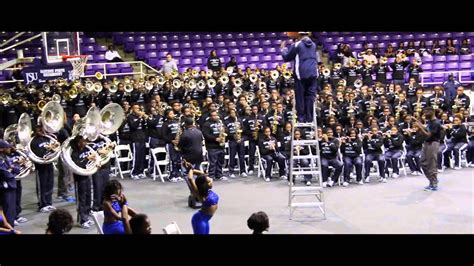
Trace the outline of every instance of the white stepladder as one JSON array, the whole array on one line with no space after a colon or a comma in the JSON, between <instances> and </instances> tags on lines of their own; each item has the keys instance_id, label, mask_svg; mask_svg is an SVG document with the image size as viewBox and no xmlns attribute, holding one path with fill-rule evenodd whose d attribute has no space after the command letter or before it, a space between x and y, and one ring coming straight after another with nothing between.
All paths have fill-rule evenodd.
<instances>
[{"instance_id":1,"label":"white stepladder","mask_svg":"<svg viewBox=\"0 0 474 266\"><path fill-rule=\"evenodd\" d=\"M317 132L316 107L316 102L315 102L313 114L314 120L310 123L293 123L291 137L291 153L289 163L289 198L290 220L293 220L293 215L297 207L298 208L317 208L322 214L322 218L326 220L326 213L322 183L321 162L319 147L319 141ZM306 140L294 140L295 128L309 128L313 133L314 138ZM302 175L312 175L317 180L311 186L297 185L297 182L293 182L296 178L296 177ZM294 151L296 146L305 146L309 148L310 152L308 155L296 155ZM295 159L307 159L311 162L308 167L295 166ZM296 114L295 105L293 105L293 114Z\"/></svg>"}]
</instances>

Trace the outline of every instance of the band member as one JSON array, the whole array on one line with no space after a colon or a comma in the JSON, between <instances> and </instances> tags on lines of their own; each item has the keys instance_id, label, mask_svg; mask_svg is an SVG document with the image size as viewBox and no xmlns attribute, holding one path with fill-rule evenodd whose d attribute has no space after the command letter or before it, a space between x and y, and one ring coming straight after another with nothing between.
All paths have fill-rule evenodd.
<instances>
[{"instance_id":1,"label":"band member","mask_svg":"<svg viewBox=\"0 0 474 266\"><path fill-rule=\"evenodd\" d=\"M150 111L151 115L147 122L147 134L149 138L149 142L150 156L151 154L151 150L158 147L165 147L166 143L163 137L163 131L162 127L164 123L164 116L158 112L157 107L151 106ZM154 173L154 160L150 157L148 168L148 173Z\"/></svg>"},{"instance_id":2,"label":"band member","mask_svg":"<svg viewBox=\"0 0 474 266\"><path fill-rule=\"evenodd\" d=\"M452 112L453 113L457 113L461 111L461 110L465 110L470 108L470 98L468 95L464 94L464 87L461 86L457 88L457 92L451 102L450 108Z\"/></svg>"},{"instance_id":3,"label":"band member","mask_svg":"<svg viewBox=\"0 0 474 266\"><path fill-rule=\"evenodd\" d=\"M450 155L451 151L455 160L454 167L455 170L461 169L460 158L461 154L467 147L467 131L466 126L462 124L461 115L456 115L453 120L453 124L447 124L447 137L451 139L451 141L447 143L447 149L445 154Z\"/></svg>"},{"instance_id":4,"label":"band member","mask_svg":"<svg viewBox=\"0 0 474 266\"><path fill-rule=\"evenodd\" d=\"M252 105L251 109L251 113L243 119L243 128L245 137L249 140L249 162L248 175L252 175L253 173L255 161L256 146L258 145L258 141L260 137L260 133L263 126L264 117L258 114L258 105Z\"/></svg>"},{"instance_id":5,"label":"band member","mask_svg":"<svg viewBox=\"0 0 474 266\"><path fill-rule=\"evenodd\" d=\"M436 168L437 163L437 159L439 147L439 142L441 134L441 124L435 119L433 108L427 107L424 112L427 120L428 120L428 124L426 130L420 122L416 122L417 126L425 136L427 136L424 143L423 143L421 159L420 161L423 172L429 181L429 186L425 187L425 190L434 191L438 190L438 181L437 176L438 172Z\"/></svg>"},{"instance_id":6,"label":"band member","mask_svg":"<svg viewBox=\"0 0 474 266\"><path fill-rule=\"evenodd\" d=\"M132 143L132 150L134 158L131 173L131 178L134 179L146 178L144 173L145 161L145 146L146 134L145 136L146 121L148 117L144 112L140 110L140 105L137 103L132 103L132 113L127 117L127 121L130 128L130 131Z\"/></svg>"},{"instance_id":7,"label":"band member","mask_svg":"<svg viewBox=\"0 0 474 266\"><path fill-rule=\"evenodd\" d=\"M339 144L337 140L333 138L333 131L330 127L325 130L325 134L323 134L319 144L321 157L321 169L323 181L323 187L332 187L335 181L336 183L342 171L343 163L337 158L338 154ZM332 166L334 169L334 173L332 178L330 178L329 166Z\"/></svg>"},{"instance_id":8,"label":"band member","mask_svg":"<svg viewBox=\"0 0 474 266\"><path fill-rule=\"evenodd\" d=\"M121 145L128 145L132 143L131 139L131 135L130 128L127 118L126 120L124 120L122 125L117 132L118 137L118 143ZM124 110L125 115L127 115L130 113L128 101L124 101L121 106L125 109Z\"/></svg>"},{"instance_id":9,"label":"band member","mask_svg":"<svg viewBox=\"0 0 474 266\"><path fill-rule=\"evenodd\" d=\"M266 161L265 177L265 181L269 182L272 177L272 167L274 162L277 162L279 167L279 174L281 179L286 179L285 164L285 159L283 155L278 152L277 141L275 137L271 136L271 130L269 127L265 127L263 131L263 135L258 144L261 157Z\"/></svg>"},{"instance_id":10,"label":"band member","mask_svg":"<svg viewBox=\"0 0 474 266\"><path fill-rule=\"evenodd\" d=\"M38 203L39 211L44 213L56 209L52 204L52 197L54 185L54 168L52 163L43 164L35 163L35 167L37 174L37 189L39 189L39 201ZM31 142L31 148L33 153L38 157L42 158L49 152L57 147L58 143L51 143L50 144L51 140L45 136L43 129L41 125L37 125L34 129L34 136Z\"/></svg>"},{"instance_id":11,"label":"band member","mask_svg":"<svg viewBox=\"0 0 474 266\"><path fill-rule=\"evenodd\" d=\"M447 111L447 107L448 107L447 103L446 98L444 95L443 89L442 87L437 85L437 86L434 87L434 93L428 98L429 104L434 110L435 112L438 110Z\"/></svg>"},{"instance_id":12,"label":"band member","mask_svg":"<svg viewBox=\"0 0 474 266\"><path fill-rule=\"evenodd\" d=\"M17 208L16 199L17 183L15 179L15 176L20 173L20 166L12 162L8 156L10 154L13 147L11 144L3 140L0 140L0 206L3 206L3 213L1 214L2 218L5 218L4 223L7 222L8 225L5 227L13 229L15 220L17 216Z\"/></svg>"},{"instance_id":13,"label":"band member","mask_svg":"<svg viewBox=\"0 0 474 266\"><path fill-rule=\"evenodd\" d=\"M422 175L421 171L420 156L421 158L422 145L424 141L425 137L423 133L419 129L415 124L412 129L406 129L407 134L408 134L405 138L407 154L406 152L406 160L408 164L411 171L412 175Z\"/></svg>"},{"instance_id":14,"label":"band member","mask_svg":"<svg viewBox=\"0 0 474 266\"><path fill-rule=\"evenodd\" d=\"M21 201L22 197L22 183L21 179L16 179L16 210L15 208L16 214L14 224L15 226L19 224L20 223L24 223L28 221L29 220L24 217L20 216L20 215L22 211ZM7 160L10 161L13 166L22 168L20 167L27 162L16 152L16 149L12 143L8 143L12 145L12 147L10 148L6 148L5 151L7 156Z\"/></svg>"},{"instance_id":15,"label":"band member","mask_svg":"<svg viewBox=\"0 0 474 266\"><path fill-rule=\"evenodd\" d=\"M351 129L349 132L349 136L341 138L341 151L343 156L344 168L344 179L343 186L348 186L350 179L350 174L352 171L352 167L355 165L357 182L362 185L364 183L362 179L362 155L361 157L362 149L362 141L357 137L357 133L355 129Z\"/></svg>"},{"instance_id":16,"label":"band member","mask_svg":"<svg viewBox=\"0 0 474 266\"><path fill-rule=\"evenodd\" d=\"M299 40L288 48L286 48L286 43L284 40L281 44L281 53L284 60L288 62L297 58L296 63L299 65L295 67L295 96L298 120L301 122L313 122L313 113L315 97L317 90L317 85L316 81L317 75L316 66L317 68L316 50L316 46L313 41L309 37L307 32L300 32Z\"/></svg>"},{"instance_id":17,"label":"band member","mask_svg":"<svg viewBox=\"0 0 474 266\"><path fill-rule=\"evenodd\" d=\"M382 60L379 60L379 64L375 65L374 70L374 71L376 75L376 82L379 82L383 84L383 85L387 84L387 72L391 70L390 69L386 62L382 62Z\"/></svg>"},{"instance_id":18,"label":"band member","mask_svg":"<svg viewBox=\"0 0 474 266\"><path fill-rule=\"evenodd\" d=\"M15 230L11 224L8 221L5 214L4 214L2 205L0 202L0 235L15 234L21 234L21 231Z\"/></svg>"},{"instance_id":19,"label":"band member","mask_svg":"<svg viewBox=\"0 0 474 266\"><path fill-rule=\"evenodd\" d=\"M394 62L389 65L393 72L392 75L392 83L394 84L398 84L403 85L405 82L404 76L405 72L405 68L409 65L408 59L402 59L402 56L398 55L397 56Z\"/></svg>"},{"instance_id":20,"label":"band member","mask_svg":"<svg viewBox=\"0 0 474 266\"><path fill-rule=\"evenodd\" d=\"M104 187L108 182L110 178L111 170L111 165L110 161L105 164L101 164L100 168L92 176L93 196L93 200L92 211L102 211L103 197ZM90 146L101 156L105 156L109 153L110 149L114 148L113 144L110 146L106 146L106 142L103 138L99 138Z\"/></svg>"},{"instance_id":21,"label":"band member","mask_svg":"<svg viewBox=\"0 0 474 266\"><path fill-rule=\"evenodd\" d=\"M91 220L90 216L92 200L91 199L91 180L90 176L79 175L75 173L73 174L76 187L77 199L77 203L78 221L83 229L89 229L95 223ZM90 154L89 149L86 148L87 141L81 136L76 136L71 142L71 150L72 148L71 158L76 165L82 168L86 168L88 161L95 160L95 154Z\"/></svg>"},{"instance_id":22,"label":"band member","mask_svg":"<svg viewBox=\"0 0 474 266\"><path fill-rule=\"evenodd\" d=\"M371 127L371 129L364 138L363 143L365 154L365 163L364 161L365 169L365 181L367 184L370 180L370 168L372 164L372 161L376 160L378 164L379 173L380 177L379 181L384 183L388 181L385 177L385 158L382 151L383 141L382 137L378 133L378 127Z\"/></svg>"},{"instance_id":23,"label":"band member","mask_svg":"<svg viewBox=\"0 0 474 266\"><path fill-rule=\"evenodd\" d=\"M294 147L295 150L293 151L294 155L299 156L309 155L310 153L309 148L307 145L299 146L299 145ZM298 158L294 160L294 166L298 166L303 168L307 168L310 164L310 160L307 158ZM295 129L294 134L294 139L298 141L304 139L301 137L303 137L302 133L299 129ZM308 175L304 175L304 181L307 186L311 185L312 174L306 174ZM288 141L285 147L285 151L287 151L287 159L291 158L290 157L291 147L291 141ZM294 176L293 178L292 182L295 182ZM290 131L291 129L291 123L290 125Z\"/></svg>"},{"instance_id":24,"label":"band member","mask_svg":"<svg viewBox=\"0 0 474 266\"><path fill-rule=\"evenodd\" d=\"M421 68L419 58L414 58L413 57L412 62L408 67L409 79L414 78L415 82L419 82L419 76L422 71L423 73L423 69Z\"/></svg>"},{"instance_id":25,"label":"band member","mask_svg":"<svg viewBox=\"0 0 474 266\"><path fill-rule=\"evenodd\" d=\"M390 165L393 171L392 178L399 178L399 168L398 161L402 155L403 143L404 140L402 135L398 133L398 128L395 126L391 126L389 130L384 133L384 145L386 149L384 156L386 160L386 165L385 172L388 176L389 172Z\"/></svg>"},{"instance_id":26,"label":"band member","mask_svg":"<svg viewBox=\"0 0 474 266\"><path fill-rule=\"evenodd\" d=\"M243 133L243 129L242 122L237 116L235 109L231 109L229 112L229 116L224 120L224 124L227 130L229 143L229 173L231 178L235 177L234 171L235 173L236 158L235 160L236 154L238 155L239 165L239 174L243 177L247 177L245 166L245 162L244 158L245 152L244 141L242 131Z\"/></svg>"},{"instance_id":27,"label":"band member","mask_svg":"<svg viewBox=\"0 0 474 266\"><path fill-rule=\"evenodd\" d=\"M166 143L166 149L170 157L170 173L169 178L170 182L174 182L183 181L183 180L180 176L180 166L179 166L181 155L176 146L178 145L180 136L182 132L182 128L180 127L179 120L175 117L175 113L172 109L168 109L163 113L166 119L162 127L163 132L162 134L164 139Z\"/></svg>"},{"instance_id":28,"label":"band member","mask_svg":"<svg viewBox=\"0 0 474 266\"><path fill-rule=\"evenodd\" d=\"M222 170L224 163L225 131L225 125L221 121L218 116L217 111L210 111L210 118L202 127L202 132L204 136L206 148L208 152L209 168L209 177L213 179L223 180L227 180L228 178L223 176Z\"/></svg>"}]
</instances>

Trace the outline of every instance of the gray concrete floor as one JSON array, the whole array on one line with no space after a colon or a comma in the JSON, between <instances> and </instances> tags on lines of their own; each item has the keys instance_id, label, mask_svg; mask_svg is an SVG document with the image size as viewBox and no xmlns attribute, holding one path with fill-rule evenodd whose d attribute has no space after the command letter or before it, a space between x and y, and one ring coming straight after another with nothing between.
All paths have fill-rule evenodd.
<instances>
[{"instance_id":1,"label":"gray concrete floor","mask_svg":"<svg viewBox=\"0 0 474 266\"><path fill-rule=\"evenodd\" d=\"M435 233L472 234L474 230L473 216L474 216L473 196L474 184L472 167L459 170L448 170L440 175L440 190L436 192L422 191L427 182L423 176L412 176L389 179L388 183L380 183L374 180L369 184L360 185L352 184L348 187L335 187L325 189L327 220L320 219L320 213L313 209L302 209L295 212L295 220L289 220L288 197L288 188L287 183L276 179L269 183L255 177L241 178L214 182L214 191L220 195L219 209L211 221L211 234L247 234L251 232L246 225L246 221L250 214L257 211L265 211L270 219L270 234L430 234ZM192 233L190 220L195 211L187 207L188 188L185 183L163 183L149 179L135 181L125 178L122 182L130 206L141 212L148 214L151 220L154 234L162 234L162 227L175 220L184 234ZM36 207L35 180L33 174L23 181L23 216L30 220L16 228L26 234L43 234L46 226L48 214L37 213ZM54 199L54 206L68 209L76 217L75 205ZM96 234L96 228L85 230L75 226L71 234Z\"/></svg>"}]
</instances>

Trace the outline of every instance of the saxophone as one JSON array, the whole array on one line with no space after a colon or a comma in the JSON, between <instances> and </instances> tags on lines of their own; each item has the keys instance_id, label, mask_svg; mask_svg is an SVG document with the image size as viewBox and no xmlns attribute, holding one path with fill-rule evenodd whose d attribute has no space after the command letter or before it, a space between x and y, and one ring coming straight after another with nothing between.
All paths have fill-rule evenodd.
<instances>
[{"instance_id":1,"label":"saxophone","mask_svg":"<svg viewBox=\"0 0 474 266\"><path fill-rule=\"evenodd\" d=\"M456 111L460 108L462 107L462 103L459 100L459 95L457 95L454 101L454 105L452 106L453 112L456 113L454 110L456 110Z\"/></svg>"},{"instance_id":2,"label":"saxophone","mask_svg":"<svg viewBox=\"0 0 474 266\"><path fill-rule=\"evenodd\" d=\"M401 106L401 100L399 100L399 103L396 108L396 112L395 116L396 120L399 120L400 116Z\"/></svg>"},{"instance_id":3,"label":"saxophone","mask_svg":"<svg viewBox=\"0 0 474 266\"><path fill-rule=\"evenodd\" d=\"M227 133L226 135L224 125L220 119L219 120L218 122L219 126L219 136L220 140L219 145L222 147L226 146L225 145Z\"/></svg>"},{"instance_id":4,"label":"saxophone","mask_svg":"<svg viewBox=\"0 0 474 266\"><path fill-rule=\"evenodd\" d=\"M350 116L351 115L355 112L354 111L353 100L350 101L348 112Z\"/></svg>"},{"instance_id":5,"label":"saxophone","mask_svg":"<svg viewBox=\"0 0 474 266\"><path fill-rule=\"evenodd\" d=\"M235 124L235 129L236 131L235 135L235 139L237 143L240 143L242 139L242 132L243 132L241 128L240 122L236 121Z\"/></svg>"},{"instance_id":6,"label":"saxophone","mask_svg":"<svg viewBox=\"0 0 474 266\"><path fill-rule=\"evenodd\" d=\"M335 111L334 113L332 106L333 102L332 100L329 104L329 116L334 116L335 115Z\"/></svg>"},{"instance_id":7,"label":"saxophone","mask_svg":"<svg viewBox=\"0 0 474 266\"><path fill-rule=\"evenodd\" d=\"M438 95L435 91L435 97L433 107L434 111L435 110L439 108L439 100Z\"/></svg>"},{"instance_id":8,"label":"saxophone","mask_svg":"<svg viewBox=\"0 0 474 266\"><path fill-rule=\"evenodd\" d=\"M277 114L277 110L275 110L273 118L272 129L272 134L275 135L276 135L278 126Z\"/></svg>"},{"instance_id":9,"label":"saxophone","mask_svg":"<svg viewBox=\"0 0 474 266\"><path fill-rule=\"evenodd\" d=\"M369 115L374 115L374 113L376 109L375 103L373 99L374 97L372 94L371 97L369 104Z\"/></svg>"},{"instance_id":10,"label":"saxophone","mask_svg":"<svg viewBox=\"0 0 474 266\"><path fill-rule=\"evenodd\" d=\"M183 132L182 131L181 125L179 123L179 118L178 121L178 130L176 134L175 140L179 143L180 138ZM176 151L180 151L180 149L176 143L174 146L174 148Z\"/></svg>"},{"instance_id":11,"label":"saxophone","mask_svg":"<svg viewBox=\"0 0 474 266\"><path fill-rule=\"evenodd\" d=\"M253 138L256 142L258 139L258 133L259 129L258 124L258 118L256 115L254 122L254 131L252 133Z\"/></svg>"},{"instance_id":12,"label":"saxophone","mask_svg":"<svg viewBox=\"0 0 474 266\"><path fill-rule=\"evenodd\" d=\"M416 103L416 105L415 112L417 113L421 113L422 109L421 106L421 97L419 97Z\"/></svg>"}]
</instances>

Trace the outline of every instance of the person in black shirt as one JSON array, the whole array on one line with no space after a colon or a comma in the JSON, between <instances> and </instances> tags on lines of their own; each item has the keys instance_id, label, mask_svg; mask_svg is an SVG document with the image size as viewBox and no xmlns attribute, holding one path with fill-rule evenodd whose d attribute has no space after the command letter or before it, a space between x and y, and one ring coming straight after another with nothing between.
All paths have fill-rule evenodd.
<instances>
[{"instance_id":1,"label":"person in black shirt","mask_svg":"<svg viewBox=\"0 0 474 266\"><path fill-rule=\"evenodd\" d=\"M111 165L110 161L105 164L101 165L97 172L92 175L93 197L93 202L92 211L102 211L103 201L103 193L105 186L108 182L110 178L111 169ZM98 154L102 156L108 154L108 148L113 149L115 144L112 144L108 147L106 147L106 141L101 136L94 141L90 145Z\"/></svg>"},{"instance_id":2,"label":"person in black shirt","mask_svg":"<svg viewBox=\"0 0 474 266\"><path fill-rule=\"evenodd\" d=\"M462 40L462 42L459 52L460 55L464 55L471 54L471 47L469 43L469 39L466 38Z\"/></svg>"},{"instance_id":3,"label":"person in black shirt","mask_svg":"<svg viewBox=\"0 0 474 266\"><path fill-rule=\"evenodd\" d=\"M260 155L261 153L262 159L266 161L265 177L265 181L269 182L272 177L272 171L273 163L277 161L279 168L280 179L286 179L285 160L284 156L278 152L277 141L275 137L271 136L271 131L270 127L265 127L263 131L263 135L258 144Z\"/></svg>"},{"instance_id":4,"label":"person in black shirt","mask_svg":"<svg viewBox=\"0 0 474 266\"><path fill-rule=\"evenodd\" d=\"M421 157L420 159L421 167L425 176L426 176L430 183L429 186L425 187L425 190L436 191L438 188L438 183L437 176L438 172L437 167L437 160L441 136L441 125L434 116L434 112L432 108L428 106L424 111L428 124L426 130L423 126L418 120L416 124L420 129L423 134L427 136L423 144Z\"/></svg>"},{"instance_id":5,"label":"person in black shirt","mask_svg":"<svg viewBox=\"0 0 474 266\"><path fill-rule=\"evenodd\" d=\"M392 75L392 80L393 84L398 84L403 85L405 82L404 76L405 72L405 69L409 64L407 57L405 60L400 57L402 56L397 56L395 60L395 62L391 63L390 66L393 72Z\"/></svg>"},{"instance_id":6,"label":"person in black shirt","mask_svg":"<svg viewBox=\"0 0 474 266\"><path fill-rule=\"evenodd\" d=\"M417 83L418 83L420 79L419 78L421 72L423 72L423 70L420 65L421 64L418 58L413 58L412 63L408 67L409 78L414 78Z\"/></svg>"},{"instance_id":7,"label":"person in black shirt","mask_svg":"<svg viewBox=\"0 0 474 266\"><path fill-rule=\"evenodd\" d=\"M39 211L44 213L51 211L55 209L52 205L52 197L54 185L54 168L52 163L44 164L35 163L35 167L38 175L39 198ZM47 151L54 149L58 143L52 144L50 139L45 136L43 129L41 125L37 125L34 130L35 134L31 142L31 149L33 153L37 156L41 158L49 152Z\"/></svg>"},{"instance_id":8,"label":"person in black shirt","mask_svg":"<svg viewBox=\"0 0 474 266\"><path fill-rule=\"evenodd\" d=\"M247 177L244 158L245 153L245 149L243 137L243 125L242 120L237 117L235 109L229 109L229 115L224 121L225 126L227 130L228 137L229 143L229 169L230 177L235 177L234 173L234 169L236 164L236 154L238 155L239 167L239 172L242 177Z\"/></svg>"},{"instance_id":9,"label":"person in black shirt","mask_svg":"<svg viewBox=\"0 0 474 266\"><path fill-rule=\"evenodd\" d=\"M90 176L85 176L74 173L73 175L77 191L78 216L80 225L84 229L88 229L95 223L90 219L91 203L91 180ZM91 154L89 150L86 146L86 141L83 137L78 135L70 143L72 151L71 156L72 161L78 166L82 168L86 168L87 163L92 160L95 160L95 154L93 153Z\"/></svg>"},{"instance_id":10,"label":"person in black shirt","mask_svg":"<svg viewBox=\"0 0 474 266\"><path fill-rule=\"evenodd\" d=\"M202 132L204 136L205 140L205 144L208 152L209 164L209 177L213 179L223 180L227 180L228 178L223 176L224 155L225 155L224 149L225 145L225 137L221 134L225 132L225 125L221 121L216 111L211 111L209 121L205 122L202 128Z\"/></svg>"},{"instance_id":11,"label":"person in black shirt","mask_svg":"<svg viewBox=\"0 0 474 266\"><path fill-rule=\"evenodd\" d=\"M228 69L230 67L234 68L234 73L235 71L236 73L235 69L236 70L238 66L237 63L235 56L231 56L229 62L226 63L225 68Z\"/></svg>"},{"instance_id":12,"label":"person in black shirt","mask_svg":"<svg viewBox=\"0 0 474 266\"><path fill-rule=\"evenodd\" d=\"M166 143L166 148L168 153L170 157L170 172L169 181L174 182L183 181L183 178L180 177L179 169L180 169L179 163L180 163L181 156L180 152L176 150L176 146L178 145L179 141L177 138L177 134L183 132L180 126L179 121L175 116L173 109L166 109L163 115L167 118L163 124L162 129L163 133L162 134L164 139Z\"/></svg>"},{"instance_id":13,"label":"person in black shirt","mask_svg":"<svg viewBox=\"0 0 474 266\"><path fill-rule=\"evenodd\" d=\"M425 137L420 130L415 124L412 128L403 129L406 133L405 139L407 146L406 160L413 175L422 175L421 171L420 158L422 150L422 145Z\"/></svg>"},{"instance_id":14,"label":"person in black shirt","mask_svg":"<svg viewBox=\"0 0 474 266\"><path fill-rule=\"evenodd\" d=\"M404 140L402 135L398 132L398 128L395 126L390 126L389 130L384 133L384 145L386 149L384 155L386 159L386 168L385 173L387 174L389 173L388 169L391 165L392 170L393 168L392 178L397 178L399 175L399 168L398 161L402 155L403 143Z\"/></svg>"},{"instance_id":15,"label":"person in black shirt","mask_svg":"<svg viewBox=\"0 0 474 266\"><path fill-rule=\"evenodd\" d=\"M145 136L146 120L148 119L148 115L141 111L138 103L132 103L132 112L127 118L127 122L130 128L130 134L132 142L132 150L134 158L131 173L131 178L134 179L147 178L144 174L145 160L145 144L146 134Z\"/></svg>"},{"instance_id":16,"label":"person in black shirt","mask_svg":"<svg viewBox=\"0 0 474 266\"><path fill-rule=\"evenodd\" d=\"M339 143L337 139L333 138L333 131L331 128L327 128L325 134L323 134L319 144L321 156L321 169L323 181L323 187L332 187L335 182L337 182L342 171L343 164L338 158ZM329 166L332 166L334 169L334 173L333 178L329 179L330 175Z\"/></svg>"},{"instance_id":17,"label":"person in black shirt","mask_svg":"<svg viewBox=\"0 0 474 266\"><path fill-rule=\"evenodd\" d=\"M455 115L453 120L453 124L447 124L447 136L452 140L447 143L447 150L444 152L449 156L452 151L455 163L455 170L461 169L460 160L461 153L467 148L467 131L466 127L462 123L462 119L460 115Z\"/></svg>"},{"instance_id":18,"label":"person in black shirt","mask_svg":"<svg viewBox=\"0 0 474 266\"><path fill-rule=\"evenodd\" d=\"M341 150L343 156L344 168L344 181L343 186L346 187L349 185L350 178L350 174L352 171L352 167L355 166L356 172L357 182L362 185L363 184L362 175L362 155L361 157L362 149L362 144L361 140L357 136L356 129L349 129L349 137L343 137L341 140L341 146L340 150Z\"/></svg>"},{"instance_id":19,"label":"person in black shirt","mask_svg":"<svg viewBox=\"0 0 474 266\"><path fill-rule=\"evenodd\" d=\"M217 56L216 51L217 50L212 50L208 59L207 64L208 69L209 69L215 72L220 71L221 67L221 61L219 57Z\"/></svg>"},{"instance_id":20,"label":"person in black shirt","mask_svg":"<svg viewBox=\"0 0 474 266\"><path fill-rule=\"evenodd\" d=\"M385 158L382 151L383 141L382 137L379 135L377 127L371 127L371 130L365 136L363 140L363 145L365 153L365 182L369 183L370 179L369 174L370 176L370 168L372 164L372 161L376 160L378 163L379 174L380 176L379 181L384 183L388 181L385 177Z\"/></svg>"}]
</instances>

